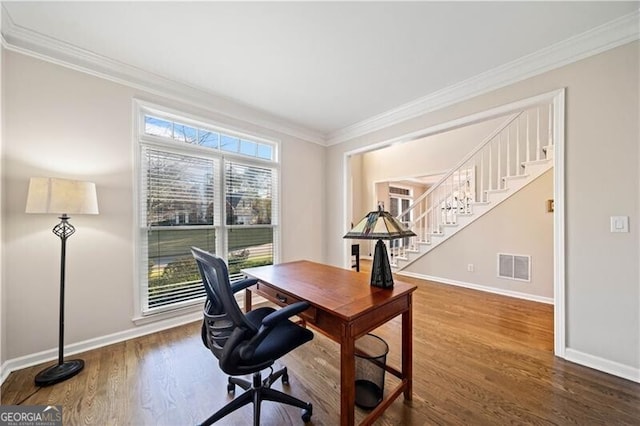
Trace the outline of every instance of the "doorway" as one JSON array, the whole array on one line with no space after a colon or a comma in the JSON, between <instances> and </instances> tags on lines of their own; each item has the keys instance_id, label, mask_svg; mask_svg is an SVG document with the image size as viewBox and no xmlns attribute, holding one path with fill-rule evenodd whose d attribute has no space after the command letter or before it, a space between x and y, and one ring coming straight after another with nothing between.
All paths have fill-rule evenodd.
<instances>
[{"instance_id":1,"label":"doorway","mask_svg":"<svg viewBox=\"0 0 640 426\"><path fill-rule=\"evenodd\" d=\"M364 188L363 193L354 197L352 188L359 188L356 182L363 177L354 178L352 170L362 171L363 167L360 155L378 151L383 148L391 148L385 155L385 160L398 167L403 164L395 155L394 148L398 145L436 135L441 135L457 130L485 123L542 102L548 102L552 105L553 127L548 130L553 138L555 151L553 159L553 210L551 214L553 218L553 293L554 315L554 352L556 356L564 357L565 347L564 277L564 128L564 89L561 89L470 116L410 134L402 136L378 145L357 149L344 154L345 182L351 183L345 190L345 218L347 222L364 209L369 209L373 206L367 204L369 199L367 195L373 196L376 188ZM407 173L406 178L415 178Z\"/></svg>"}]
</instances>

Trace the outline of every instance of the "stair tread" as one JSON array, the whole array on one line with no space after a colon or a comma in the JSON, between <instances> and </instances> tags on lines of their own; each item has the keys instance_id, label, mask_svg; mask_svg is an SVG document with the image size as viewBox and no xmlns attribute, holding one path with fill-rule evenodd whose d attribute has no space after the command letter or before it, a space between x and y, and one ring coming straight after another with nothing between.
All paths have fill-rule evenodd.
<instances>
[{"instance_id":1,"label":"stair tread","mask_svg":"<svg viewBox=\"0 0 640 426\"><path fill-rule=\"evenodd\" d=\"M527 165L533 165L546 164L546 163L551 161L551 159L548 159L544 158L546 159L535 160L531 160L522 162L521 165L523 167Z\"/></svg>"},{"instance_id":2,"label":"stair tread","mask_svg":"<svg viewBox=\"0 0 640 426\"><path fill-rule=\"evenodd\" d=\"M524 175L516 175L506 176L501 179L506 180L508 179L510 180L521 179L527 179L531 176L527 174L522 174Z\"/></svg>"}]
</instances>

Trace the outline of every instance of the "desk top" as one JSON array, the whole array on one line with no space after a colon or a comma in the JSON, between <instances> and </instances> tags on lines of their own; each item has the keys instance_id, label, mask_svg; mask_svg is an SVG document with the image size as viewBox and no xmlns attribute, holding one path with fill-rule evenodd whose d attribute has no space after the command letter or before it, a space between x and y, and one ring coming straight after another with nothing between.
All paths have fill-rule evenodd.
<instances>
[{"instance_id":1,"label":"desk top","mask_svg":"<svg viewBox=\"0 0 640 426\"><path fill-rule=\"evenodd\" d=\"M339 316L348 321L381 305L407 295L415 290L416 286L408 283L394 280L394 287L390 289L384 289L370 285L370 274L340 268L309 261L296 261L274 265L242 269L243 273L275 288L309 302L310 304Z\"/></svg>"}]
</instances>

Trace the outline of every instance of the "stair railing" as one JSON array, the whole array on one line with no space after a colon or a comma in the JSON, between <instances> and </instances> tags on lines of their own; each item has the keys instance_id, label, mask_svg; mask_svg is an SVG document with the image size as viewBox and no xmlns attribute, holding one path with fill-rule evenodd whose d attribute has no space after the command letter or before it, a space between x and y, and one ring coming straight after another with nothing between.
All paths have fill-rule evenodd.
<instances>
[{"instance_id":1,"label":"stair railing","mask_svg":"<svg viewBox=\"0 0 640 426\"><path fill-rule=\"evenodd\" d=\"M407 250L419 251L419 245L423 243L430 244L433 236L443 236L445 227L457 225L458 216L471 215L473 203L488 203L488 194L493 191L502 191L506 189L505 183L509 178L523 175L525 162L544 160L547 150L552 145L553 113L551 103L545 103L511 115L477 146L452 168L436 183L396 217L407 224L416 236L404 240L400 243L390 244L389 253L391 264L395 264L395 257L405 257Z\"/></svg>"}]
</instances>

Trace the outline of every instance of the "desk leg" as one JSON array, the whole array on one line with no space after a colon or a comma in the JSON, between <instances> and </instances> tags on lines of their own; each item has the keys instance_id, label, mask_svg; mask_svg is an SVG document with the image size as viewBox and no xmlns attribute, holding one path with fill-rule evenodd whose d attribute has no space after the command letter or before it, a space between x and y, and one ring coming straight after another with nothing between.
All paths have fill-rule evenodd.
<instances>
[{"instance_id":1,"label":"desk leg","mask_svg":"<svg viewBox=\"0 0 640 426\"><path fill-rule=\"evenodd\" d=\"M402 375L408 381L404 391L404 396L405 400L412 400L412 344L413 340L412 331L412 296L410 293L409 298L409 309L402 314Z\"/></svg>"},{"instance_id":2,"label":"desk leg","mask_svg":"<svg viewBox=\"0 0 640 426\"><path fill-rule=\"evenodd\" d=\"M245 313L251 311L252 309L252 293L249 289L245 289L245 298L244 302L245 308Z\"/></svg>"},{"instance_id":3,"label":"desk leg","mask_svg":"<svg viewBox=\"0 0 640 426\"><path fill-rule=\"evenodd\" d=\"M341 380L340 395L341 399L340 422L341 426L353 426L355 422L355 416L354 412L355 406L355 365L354 352L355 340L352 336L350 327L347 325L343 325L342 330L341 353L340 374Z\"/></svg>"}]
</instances>

